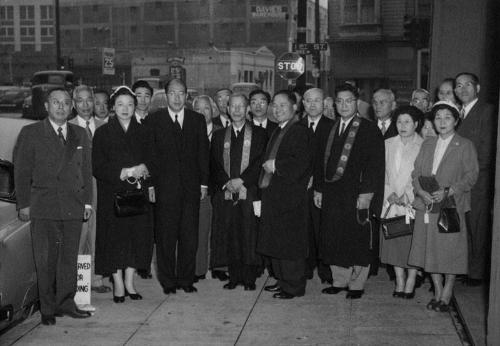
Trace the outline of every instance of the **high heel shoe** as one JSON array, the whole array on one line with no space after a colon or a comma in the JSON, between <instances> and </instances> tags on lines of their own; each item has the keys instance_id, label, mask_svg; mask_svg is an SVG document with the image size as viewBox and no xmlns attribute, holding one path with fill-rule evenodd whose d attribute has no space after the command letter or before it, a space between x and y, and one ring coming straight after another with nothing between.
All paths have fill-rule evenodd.
<instances>
[{"instance_id":1,"label":"high heel shoe","mask_svg":"<svg viewBox=\"0 0 500 346\"><path fill-rule=\"evenodd\" d=\"M393 291L392 296L395 298L403 298L405 297L405 293L401 291Z\"/></svg>"},{"instance_id":2,"label":"high heel shoe","mask_svg":"<svg viewBox=\"0 0 500 346\"><path fill-rule=\"evenodd\" d=\"M125 300L125 296L117 296L113 295L113 299L114 303L123 303Z\"/></svg>"},{"instance_id":3,"label":"high heel shoe","mask_svg":"<svg viewBox=\"0 0 500 346\"><path fill-rule=\"evenodd\" d=\"M413 290L413 291L409 293L405 292L403 294L403 298L406 299L413 299L415 296L415 290Z\"/></svg>"},{"instance_id":4,"label":"high heel shoe","mask_svg":"<svg viewBox=\"0 0 500 346\"><path fill-rule=\"evenodd\" d=\"M131 300L141 300L143 299L142 295L141 295L138 293L129 293L126 288L125 291L125 296L129 296Z\"/></svg>"}]
</instances>

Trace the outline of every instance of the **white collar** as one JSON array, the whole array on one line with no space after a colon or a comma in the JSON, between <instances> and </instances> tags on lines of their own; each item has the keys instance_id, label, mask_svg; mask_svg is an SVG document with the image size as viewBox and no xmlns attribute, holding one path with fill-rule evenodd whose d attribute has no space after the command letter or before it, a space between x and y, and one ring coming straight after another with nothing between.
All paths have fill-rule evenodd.
<instances>
[{"instance_id":1,"label":"white collar","mask_svg":"<svg viewBox=\"0 0 500 346\"><path fill-rule=\"evenodd\" d=\"M478 102L478 98L476 98L468 104L463 106L462 108L464 111L464 119L467 116L473 106Z\"/></svg>"},{"instance_id":2,"label":"white collar","mask_svg":"<svg viewBox=\"0 0 500 346\"><path fill-rule=\"evenodd\" d=\"M378 119L377 122L378 126L381 127L383 122L385 125L387 129L391 123L391 117L389 117L384 120L382 120Z\"/></svg>"},{"instance_id":3,"label":"white collar","mask_svg":"<svg viewBox=\"0 0 500 346\"><path fill-rule=\"evenodd\" d=\"M49 118L49 121L51 125L56 133L57 134L58 134L58 130L60 126L62 129L63 134L66 138L67 130L67 122L61 125L59 125L54 122Z\"/></svg>"},{"instance_id":4,"label":"white collar","mask_svg":"<svg viewBox=\"0 0 500 346\"><path fill-rule=\"evenodd\" d=\"M77 118L78 125L85 128L87 125L87 121L89 122L89 127L94 126L95 126L94 117L91 117L87 120L85 119L79 115L77 115L76 120Z\"/></svg>"},{"instance_id":5,"label":"white collar","mask_svg":"<svg viewBox=\"0 0 500 346\"><path fill-rule=\"evenodd\" d=\"M241 131L245 125L245 122L243 122L243 123L238 129L233 122L231 125L233 128L234 133L236 134L236 131L239 131L241 134Z\"/></svg>"},{"instance_id":6,"label":"white collar","mask_svg":"<svg viewBox=\"0 0 500 346\"><path fill-rule=\"evenodd\" d=\"M286 126L289 121L289 120L286 121L282 123L277 125L281 128L279 129L282 129Z\"/></svg>"},{"instance_id":7,"label":"white collar","mask_svg":"<svg viewBox=\"0 0 500 346\"><path fill-rule=\"evenodd\" d=\"M266 118L261 122L260 122L254 118L253 121L254 125L258 126L262 126L263 128L267 128L268 119Z\"/></svg>"}]
</instances>

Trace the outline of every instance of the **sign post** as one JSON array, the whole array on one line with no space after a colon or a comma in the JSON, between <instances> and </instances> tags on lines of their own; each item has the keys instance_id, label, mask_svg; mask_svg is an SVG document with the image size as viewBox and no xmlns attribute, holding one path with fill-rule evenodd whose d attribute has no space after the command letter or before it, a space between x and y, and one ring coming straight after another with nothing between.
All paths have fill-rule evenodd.
<instances>
[{"instance_id":1,"label":"sign post","mask_svg":"<svg viewBox=\"0 0 500 346\"><path fill-rule=\"evenodd\" d=\"M304 59L296 53L288 52L283 54L277 59L275 69L277 74L284 79L290 80L294 80L300 77L304 73L305 69L305 63Z\"/></svg>"}]
</instances>

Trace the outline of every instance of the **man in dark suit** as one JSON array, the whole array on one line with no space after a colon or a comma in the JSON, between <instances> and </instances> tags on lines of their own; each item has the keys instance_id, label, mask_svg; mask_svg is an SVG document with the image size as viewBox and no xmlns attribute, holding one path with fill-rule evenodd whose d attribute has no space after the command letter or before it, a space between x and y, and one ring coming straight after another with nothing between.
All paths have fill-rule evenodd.
<instances>
[{"instance_id":1,"label":"man in dark suit","mask_svg":"<svg viewBox=\"0 0 500 346\"><path fill-rule=\"evenodd\" d=\"M396 107L396 101L395 96L392 90L388 89L379 89L374 92L372 100L372 106L374 110L375 115L375 119L378 127L382 133L384 140L398 135L396 123L392 118L392 114Z\"/></svg>"},{"instance_id":2,"label":"man in dark suit","mask_svg":"<svg viewBox=\"0 0 500 346\"><path fill-rule=\"evenodd\" d=\"M277 124L268 119L267 115L270 102L271 102L271 97L269 93L263 90L260 89L252 91L249 95L250 103L250 109L252 116L253 125L261 127L265 129L269 139L272 133L277 126Z\"/></svg>"},{"instance_id":3,"label":"man in dark suit","mask_svg":"<svg viewBox=\"0 0 500 346\"><path fill-rule=\"evenodd\" d=\"M228 114L228 106L229 98L232 93L231 89L225 88L218 90L215 95L214 100L217 106L219 113L219 115L213 118L213 123L218 126L226 128L230 125L231 121L230 117Z\"/></svg>"},{"instance_id":4,"label":"man in dark suit","mask_svg":"<svg viewBox=\"0 0 500 346\"><path fill-rule=\"evenodd\" d=\"M471 192L471 211L466 216L469 237L468 272L468 284L473 286L481 284L483 280L488 278L488 271L490 258L492 217L491 209L493 200L494 182L494 166L496 151L496 113L493 105L483 102L478 99L480 89L479 78L473 73L465 72L457 75L455 79L455 93L462 103L461 118L457 133L473 142L477 151L480 172L478 179Z\"/></svg>"},{"instance_id":5,"label":"man in dark suit","mask_svg":"<svg viewBox=\"0 0 500 346\"><path fill-rule=\"evenodd\" d=\"M158 278L165 294L175 293L177 288L181 288L188 293L197 291L193 284L195 277L196 254L198 243L199 210L200 200L206 198L209 175L209 141L207 135L206 123L203 115L185 108L187 93L186 85L181 80L173 79L165 85L168 108L149 115L148 125L153 129L156 153L156 167L160 173L156 183L157 189L157 200L155 214L155 227L158 273Z\"/></svg>"},{"instance_id":6,"label":"man in dark suit","mask_svg":"<svg viewBox=\"0 0 500 346\"><path fill-rule=\"evenodd\" d=\"M364 286L368 276L370 264L373 263L373 239L378 236L378 231L371 227L370 220L371 214L380 215L382 205L376 197L377 193L383 193L385 170L385 150L382 135L373 122L359 116L357 112L357 99L359 95L356 89L347 83L336 88L336 107L340 118L325 137L318 138L321 146L319 160L315 160L314 175L314 198L316 206L321 209L320 256L324 262L330 264L333 275L333 285L321 291L327 294L336 294L347 289L346 299L360 299L364 292Z\"/></svg>"},{"instance_id":7,"label":"man in dark suit","mask_svg":"<svg viewBox=\"0 0 500 346\"><path fill-rule=\"evenodd\" d=\"M211 148L211 159L210 170L215 193L214 199L219 201L215 206L214 212L219 216L213 231L226 234L227 242L223 249L212 249L212 251L224 251L228 260L229 280L223 287L230 290L235 288L239 284L243 284L245 290L256 290L255 282L261 260L260 256L256 254L257 220L254 214L253 202L258 199L258 181L267 141L267 135L264 129L252 125L246 118L246 110L249 102L244 94L232 94L229 103L230 114L232 121L231 125L225 129L215 133Z\"/></svg>"},{"instance_id":8,"label":"man in dark suit","mask_svg":"<svg viewBox=\"0 0 500 346\"><path fill-rule=\"evenodd\" d=\"M300 122L310 130L313 143L313 152L317 153L319 149L317 141L317 137L324 137L330 130L333 125L333 120L323 116L324 105L323 101L324 97L323 89L313 88L305 92L302 100L306 116ZM318 275L322 283L327 282L331 284L333 282L330 267L322 262L318 256L320 217L320 209L314 206L313 197L313 191L312 186L313 180L312 174L308 185L309 207L309 254L307 261L306 276L312 280L314 268L318 267Z\"/></svg>"},{"instance_id":9,"label":"man in dark suit","mask_svg":"<svg viewBox=\"0 0 500 346\"><path fill-rule=\"evenodd\" d=\"M55 317L65 315L75 318L89 318L90 313L77 309L74 300L76 289L78 249L83 220L87 220L91 216L92 188L90 152L90 141L84 129L66 122L71 110L71 97L66 90L59 88L49 92L45 105L49 117L40 122L25 126L21 131L14 150L14 155L17 207L19 211L19 218L23 221L31 220L31 229L33 250L37 274L42 324L51 325L56 323Z\"/></svg>"},{"instance_id":10,"label":"man in dark suit","mask_svg":"<svg viewBox=\"0 0 500 346\"><path fill-rule=\"evenodd\" d=\"M299 123L295 114L297 109L296 98L293 92L285 90L277 92L273 99L273 111L279 127L274 132L267 146L263 168L259 182L259 186L262 190L261 215L261 221L257 247L258 252L271 258L273 273L277 280L276 284L264 287L266 291L275 292L273 297L281 299L291 299L305 294L306 280L305 272L306 260L309 251L308 238L308 208L307 187L311 173L312 157L312 148L309 131L304 125Z\"/></svg>"}]
</instances>

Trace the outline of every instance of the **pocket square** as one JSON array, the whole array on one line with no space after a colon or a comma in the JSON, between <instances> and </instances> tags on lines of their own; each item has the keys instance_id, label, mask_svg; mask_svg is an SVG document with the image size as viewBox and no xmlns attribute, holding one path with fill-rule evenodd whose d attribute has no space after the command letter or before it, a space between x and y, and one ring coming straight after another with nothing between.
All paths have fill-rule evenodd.
<instances>
[{"instance_id":1,"label":"pocket square","mask_svg":"<svg viewBox=\"0 0 500 346\"><path fill-rule=\"evenodd\" d=\"M77 146L76 150L77 149L78 150L79 149L83 149L83 147L81 146Z\"/></svg>"}]
</instances>

